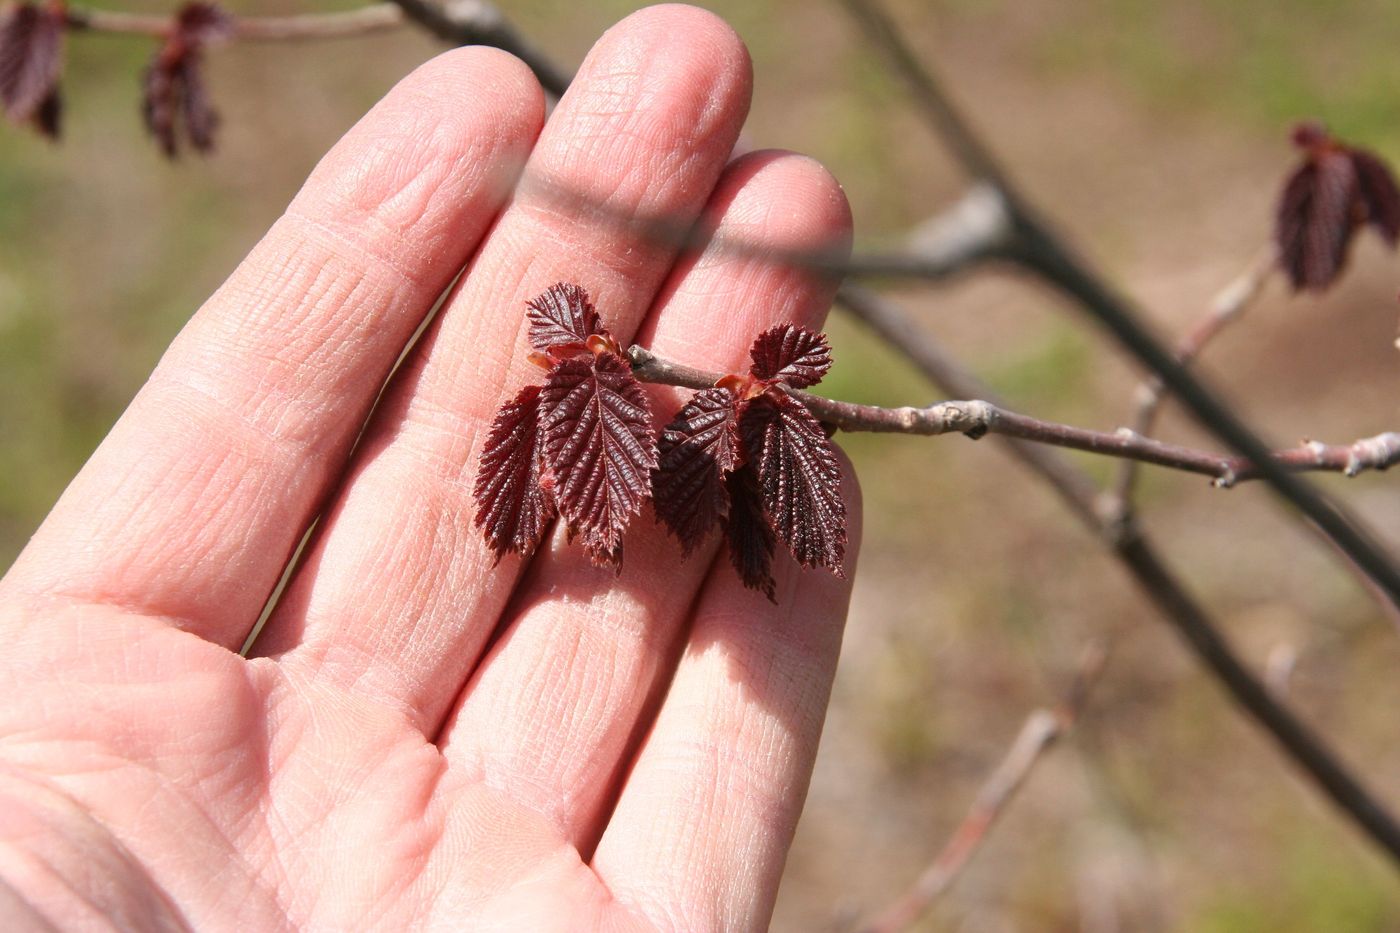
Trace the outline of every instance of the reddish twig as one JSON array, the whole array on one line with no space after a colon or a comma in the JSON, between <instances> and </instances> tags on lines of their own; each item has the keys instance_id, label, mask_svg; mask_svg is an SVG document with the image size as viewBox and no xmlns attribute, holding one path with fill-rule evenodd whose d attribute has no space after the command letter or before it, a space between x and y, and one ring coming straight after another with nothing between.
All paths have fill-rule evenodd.
<instances>
[{"instance_id":1,"label":"reddish twig","mask_svg":"<svg viewBox=\"0 0 1400 933\"><path fill-rule=\"evenodd\" d=\"M395 3L379 3L346 12L260 17L231 17L231 39L253 41L293 41L330 39L369 34L399 27L407 21L403 12ZM99 34L140 35L162 38L172 34L175 20L170 16L147 15L89 8L71 7L66 12L69 29Z\"/></svg>"},{"instance_id":2,"label":"reddish twig","mask_svg":"<svg viewBox=\"0 0 1400 933\"><path fill-rule=\"evenodd\" d=\"M1030 714L1004 757L983 783L969 810L942 849L913 885L863 927L863 933L896 933L914 924L952 884L970 862L989 832L1046 751L1071 729L1082 711L1091 688L1101 674L1107 654L1101 644L1091 644L1085 651L1071 687L1063 701L1053 709L1037 709Z\"/></svg>"},{"instance_id":3,"label":"reddish twig","mask_svg":"<svg viewBox=\"0 0 1400 933\"><path fill-rule=\"evenodd\" d=\"M1177 362L1184 366L1193 362L1211 341L1230 325L1239 319L1258 296L1278 267L1276 250L1269 246L1249 266L1214 297L1211 308L1176 344ZM1155 376L1141 382L1135 393L1136 411L1132 426L1133 431L1144 436L1151 436L1157 415L1160 410L1165 388L1160 378ZM1137 471L1136 462L1125 461L1116 478L1112 495L1116 507L1125 509L1130 507Z\"/></svg>"},{"instance_id":4,"label":"reddish twig","mask_svg":"<svg viewBox=\"0 0 1400 933\"><path fill-rule=\"evenodd\" d=\"M571 77L521 36L495 6L483 0L396 0L345 12L272 17L233 17L229 39L248 41L300 41L339 38L369 34L395 28L410 20L438 38L456 45L490 45L514 54L529 66L545 89L558 98L567 86ZM98 34L168 36L173 30L173 18L78 7L67 10L67 23L72 30Z\"/></svg>"},{"instance_id":5,"label":"reddish twig","mask_svg":"<svg viewBox=\"0 0 1400 933\"><path fill-rule=\"evenodd\" d=\"M834 400L792 389L787 390L819 419L845 431L895 433L928 436L958 433L975 439L992 434L1134 460L1210 476L1217 486L1226 487L1261 475L1260 468L1244 458L1207 452L1146 438L1125 429L1110 433L1069 426L1016 413L984 400L946 401L924 407L881 407ZM1400 434L1388 433L1340 447L1309 442L1296 449L1273 453L1274 462L1294 471L1331 471L1353 476L1367 469L1383 470L1400 460ZM713 387L723 376L667 360L635 345L626 352L640 381L700 389Z\"/></svg>"}]
</instances>

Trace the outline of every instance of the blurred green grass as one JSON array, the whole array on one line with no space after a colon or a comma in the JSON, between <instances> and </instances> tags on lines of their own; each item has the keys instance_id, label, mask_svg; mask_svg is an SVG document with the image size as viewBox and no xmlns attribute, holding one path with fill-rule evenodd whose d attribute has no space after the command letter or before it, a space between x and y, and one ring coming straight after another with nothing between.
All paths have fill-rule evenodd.
<instances>
[{"instance_id":1,"label":"blurred green grass","mask_svg":"<svg viewBox=\"0 0 1400 933\"><path fill-rule=\"evenodd\" d=\"M859 846L893 848L868 866L870 884L889 887L954 819L1026 709L1044 701L1081 635L1109 629L1125 641L1122 684L1107 683L1102 722L1085 724L1087 754L1166 861L1180 911L1172 928L1228 931L1398 928L1400 889L1376 859L1310 796L1179 652L1098 549L987 442L856 436L841 439L859 466L867 507L867 535L850 651L838 690L880 763L854 811L825 813L819 784L805 825L827 834L846 815ZM144 379L168 341L279 212L320 153L400 76L437 49L433 42L409 34L321 46L224 48L211 54L211 91L226 117L219 154L167 165L141 135L137 77L150 43L88 36L70 43L68 139L54 148L8 126L0 129L0 568L7 565ZM1266 172L1287 163L1286 128L1299 117L1322 117L1338 131L1392 155L1400 153L1400 7L1378 2L1087 0L1073 5L1041 0L904 0L896 5L919 48L948 73L953 91L1021 157L1056 148L998 113L1025 114L1055 87L1088 84L1116 107L1127 97L1150 131L1121 152L1114 137L1049 194L1094 211L1103 183L1095 175L1126 160L1160 160L1183 124L1267 156ZM1380 782L1390 772L1395 648L1347 577L1268 512L1263 494L1244 489L1199 507L1200 481L1145 472L1144 498L1173 555L1244 639L1255 637L1242 612L1268 618L1259 644L1295 637L1293 614L1310 619L1328 651L1303 666L1299 697ZM813 152L842 179L855 209L861 246L886 246L955 193L960 180L834 4L728 0L708 5L735 24L753 51L758 87L750 129L757 143ZM1104 376L1103 344L1070 319L1010 315L969 321L1007 293L984 299L908 303L1014 405L1037 415L1108 428L1124 415L1124 385ZM997 886L1022 929L1074 914L1073 885L1055 828L1104 804L1061 799L1062 787L1031 786L1018 825L1039 843L992 860L993 872L1014 864ZM925 404L939 397L912 369L847 320L830 321L838 365L821 388L835 397L884 404ZM574 63L603 28L639 4L617 0L580 4L525 0L501 4L541 46ZM861 871L799 843L793 864L819 866L779 912L788 929L810 929L834 883ZM1132 256L1132 231L1159 222L1119 203L1093 243L1115 261ZM292 12L353 4L231 4L237 12ZM1212 538L1201 514L1248 516ZM1292 352L1330 336L1298 326ZM1075 458L1103 479L1114 465L1088 456ZM1161 164L1163 176L1190 175L1194 164ZM1177 219L1175 235L1189 244L1199 231ZM1236 554L1230 535L1251 537Z\"/></svg>"}]
</instances>

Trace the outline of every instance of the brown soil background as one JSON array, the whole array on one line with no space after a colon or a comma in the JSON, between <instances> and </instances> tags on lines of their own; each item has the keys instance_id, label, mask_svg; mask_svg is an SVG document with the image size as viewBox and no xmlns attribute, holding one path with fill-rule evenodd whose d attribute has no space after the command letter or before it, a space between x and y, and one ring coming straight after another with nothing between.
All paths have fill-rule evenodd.
<instances>
[{"instance_id":1,"label":"brown soil background","mask_svg":"<svg viewBox=\"0 0 1400 933\"><path fill-rule=\"evenodd\" d=\"M1400 930L1400 888L1393 870L1309 787L1200 669L1094 540L991 443L949 439L850 438L867 499L866 544L825 742L773 925L781 931L840 929L901 890L940 846L1031 708L1053 701L1087 638L1111 635L1113 655L1079 730L1048 756L926 930ZM1184 329L1266 241L1274 195L1291 157L1285 137L1293 119L1320 116L1349 138L1400 158L1400 14L1382 2L941 1L897 6L911 37L1030 192L1168 334ZM150 46L126 39L76 36L70 45L68 140L54 149L9 129L0 131L0 561L5 567L143 379L174 332L273 220L321 152L395 80L437 47L410 32L319 46L226 48L213 54L210 87L226 118L216 156L167 165L140 134L136 75ZM1347 573L1259 487L1217 492L1198 478L1148 471L1141 498L1149 529L1257 669L1281 646L1298 654L1290 698L1397 810L1400 639ZM715 2L752 45L758 89L748 132L758 144L805 150L826 162L848 186L862 246L885 246L957 196L962 181L834 3ZM1363 238L1344 284L1324 299L1291 298L1275 281L1247 319L1209 350L1203 369L1272 439L1344 441L1396 427L1396 258ZM936 335L1024 411L1107 430L1125 421L1136 372L1069 307L1033 284L989 271L941 287L892 290ZM839 317L831 395L898 404L932 401L937 393ZM569 63L633 3L562 4L530 0L502 5L542 47ZM1400 491L1392 474L1321 481L1400 547ZM1161 424L1167 438L1209 444L1174 411ZM317 8L264 2L232 5L249 15ZM1102 478L1111 465L1083 460Z\"/></svg>"}]
</instances>

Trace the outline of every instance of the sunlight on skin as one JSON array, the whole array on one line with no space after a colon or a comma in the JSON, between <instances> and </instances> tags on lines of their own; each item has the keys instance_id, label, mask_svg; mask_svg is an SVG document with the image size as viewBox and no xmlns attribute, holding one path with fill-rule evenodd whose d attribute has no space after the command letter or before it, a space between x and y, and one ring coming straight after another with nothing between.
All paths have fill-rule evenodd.
<instances>
[{"instance_id":1,"label":"sunlight on skin","mask_svg":"<svg viewBox=\"0 0 1400 933\"><path fill-rule=\"evenodd\" d=\"M0 912L23 926L154 928L746 929L765 926L815 756L849 596L849 581L777 562L778 605L742 587L714 545L687 560L646 514L627 536L627 563L617 579L554 538L532 561L493 561L471 519L470 491L480 445L496 405L532 377L523 332L523 302L561 278L586 285L614 333L712 368L741 369L751 336L778 320L820 326L834 283L748 258L678 256L622 221L629 216L700 217L777 247L847 245L851 219L838 185L818 166L793 154L759 153L728 163L749 103L749 59L732 29L706 12L672 5L635 13L601 39L546 126L541 90L521 63L489 48L449 51L409 76L325 157L284 217L181 333L151 378L0 586ZM251 660L235 655L308 523L324 508L324 518ZM606 204L599 216L564 214L513 190L522 172L565 184ZM463 264L469 269L387 392L352 459L351 444L402 347ZM849 572L859 537L858 494L846 466L852 521ZM673 389L648 388L662 420L679 402Z\"/></svg>"}]
</instances>

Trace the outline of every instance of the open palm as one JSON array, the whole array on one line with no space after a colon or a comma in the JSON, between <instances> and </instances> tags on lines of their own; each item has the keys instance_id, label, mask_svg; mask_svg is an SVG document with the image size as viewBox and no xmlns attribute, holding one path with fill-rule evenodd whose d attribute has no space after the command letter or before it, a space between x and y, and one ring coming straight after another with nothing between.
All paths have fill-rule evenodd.
<instances>
[{"instance_id":1,"label":"open palm","mask_svg":"<svg viewBox=\"0 0 1400 933\"><path fill-rule=\"evenodd\" d=\"M621 576L597 569L556 530L529 561L493 559L472 523L474 470L493 410L531 376L522 326L524 301L560 279L585 285L614 333L709 370L741 370L751 337L776 321L819 325L835 283L721 248L683 256L630 219L696 220L761 246L828 249L849 239L850 216L839 187L809 159L770 151L728 161L747 108L751 75L743 47L725 24L695 9L660 6L632 16L603 37L546 126L541 90L519 61L489 48L445 53L407 78L328 154L280 221L179 336L141 392L0 585L0 915L29 926L151 928L747 929L765 925L815 756L848 597L848 582L778 561L776 606L740 585L714 541L689 558L644 516L629 533ZM307 527L320 515L300 565L247 660L236 654ZM442 310L376 400L402 349L464 266ZM660 415L680 406L673 390L651 389ZM562 189L583 196L572 210L548 194Z\"/></svg>"}]
</instances>

